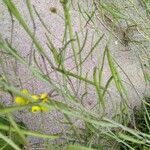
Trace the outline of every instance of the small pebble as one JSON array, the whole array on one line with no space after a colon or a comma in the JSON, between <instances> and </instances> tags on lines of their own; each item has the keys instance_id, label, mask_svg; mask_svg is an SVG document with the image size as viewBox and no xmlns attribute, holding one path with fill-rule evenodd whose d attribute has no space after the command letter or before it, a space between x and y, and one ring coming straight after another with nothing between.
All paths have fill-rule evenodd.
<instances>
[{"instance_id":1,"label":"small pebble","mask_svg":"<svg viewBox=\"0 0 150 150\"><path fill-rule=\"evenodd\" d=\"M50 10L51 12L56 14L57 12L57 11L56 7L50 7Z\"/></svg>"}]
</instances>

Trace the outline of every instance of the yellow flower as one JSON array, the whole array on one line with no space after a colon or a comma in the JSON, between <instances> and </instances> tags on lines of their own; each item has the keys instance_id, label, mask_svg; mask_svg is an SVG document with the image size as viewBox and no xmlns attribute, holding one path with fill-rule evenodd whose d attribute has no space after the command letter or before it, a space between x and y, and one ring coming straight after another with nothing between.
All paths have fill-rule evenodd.
<instances>
[{"instance_id":1,"label":"yellow flower","mask_svg":"<svg viewBox=\"0 0 150 150\"><path fill-rule=\"evenodd\" d=\"M44 103L48 101L48 94L46 93L42 93L41 95L40 93L40 99L43 101L41 102L45 102Z\"/></svg>"},{"instance_id":2,"label":"yellow flower","mask_svg":"<svg viewBox=\"0 0 150 150\"><path fill-rule=\"evenodd\" d=\"M18 96L16 96L15 99L16 104L20 105L24 105L29 103L30 102L26 99L22 97ZM26 95L30 93L25 89L24 88L21 92L24 94L26 94Z\"/></svg>"},{"instance_id":3,"label":"yellow flower","mask_svg":"<svg viewBox=\"0 0 150 150\"><path fill-rule=\"evenodd\" d=\"M31 112L32 111L33 113L40 112L41 111L41 107L39 106L32 106Z\"/></svg>"},{"instance_id":4,"label":"yellow flower","mask_svg":"<svg viewBox=\"0 0 150 150\"><path fill-rule=\"evenodd\" d=\"M47 93L43 93L38 96L36 95L32 95L32 98L36 100L36 101L41 100L43 101L41 102L40 102L39 106L32 106L31 111L32 112L34 113L39 112L47 112L48 110L49 109L45 106L41 105L42 103L46 103L48 100L48 94Z\"/></svg>"},{"instance_id":5,"label":"yellow flower","mask_svg":"<svg viewBox=\"0 0 150 150\"><path fill-rule=\"evenodd\" d=\"M15 101L18 105L24 105L28 103L29 102L25 99L21 97L17 97L16 96Z\"/></svg>"},{"instance_id":6,"label":"yellow flower","mask_svg":"<svg viewBox=\"0 0 150 150\"><path fill-rule=\"evenodd\" d=\"M43 112L47 112L48 111L48 107L44 106L32 106L31 111L33 112L31 113Z\"/></svg>"},{"instance_id":7,"label":"yellow flower","mask_svg":"<svg viewBox=\"0 0 150 150\"><path fill-rule=\"evenodd\" d=\"M31 111L32 112L34 113L39 112L47 112L49 110L47 106L45 104L48 100L48 93L43 93L39 95L32 95L27 91L29 90L23 89L21 92L24 94L31 96L36 102L39 102L39 105L36 105L32 106ZM16 96L15 99L16 104L20 105L24 105L29 103L30 102L29 100L24 98L20 96Z\"/></svg>"}]
</instances>

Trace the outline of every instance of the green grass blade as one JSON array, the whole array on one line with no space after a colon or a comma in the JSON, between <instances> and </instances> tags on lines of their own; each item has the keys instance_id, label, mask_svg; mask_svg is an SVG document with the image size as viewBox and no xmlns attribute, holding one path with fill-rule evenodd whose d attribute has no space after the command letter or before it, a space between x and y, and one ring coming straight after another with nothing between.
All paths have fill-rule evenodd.
<instances>
[{"instance_id":1,"label":"green grass blade","mask_svg":"<svg viewBox=\"0 0 150 150\"><path fill-rule=\"evenodd\" d=\"M147 143L141 140L139 140L128 135L121 133L119 133L118 136L124 140L129 141L133 143L141 144L145 144Z\"/></svg>"},{"instance_id":2,"label":"green grass blade","mask_svg":"<svg viewBox=\"0 0 150 150\"><path fill-rule=\"evenodd\" d=\"M0 131L0 138L2 139L16 150L21 150L13 141L6 136L4 136Z\"/></svg>"},{"instance_id":3,"label":"green grass blade","mask_svg":"<svg viewBox=\"0 0 150 150\"><path fill-rule=\"evenodd\" d=\"M19 135L21 139L24 144L27 144L26 138L25 137L22 133L16 122L14 120L11 114L8 114L6 115L9 120L11 124L14 128L15 129L17 134Z\"/></svg>"},{"instance_id":4,"label":"green grass blade","mask_svg":"<svg viewBox=\"0 0 150 150\"><path fill-rule=\"evenodd\" d=\"M94 149L86 147L79 145L75 145L77 144L73 145L68 145L66 148L66 150L94 150Z\"/></svg>"},{"instance_id":5,"label":"green grass blade","mask_svg":"<svg viewBox=\"0 0 150 150\"><path fill-rule=\"evenodd\" d=\"M23 135L36 137L40 138L49 139L53 139L51 140L57 139L61 137L61 134L57 134L51 135L38 132L29 130L27 129L19 129ZM0 129L3 130L7 131L16 132L16 130L15 129L11 127L10 129L10 127L0 123Z\"/></svg>"}]
</instances>

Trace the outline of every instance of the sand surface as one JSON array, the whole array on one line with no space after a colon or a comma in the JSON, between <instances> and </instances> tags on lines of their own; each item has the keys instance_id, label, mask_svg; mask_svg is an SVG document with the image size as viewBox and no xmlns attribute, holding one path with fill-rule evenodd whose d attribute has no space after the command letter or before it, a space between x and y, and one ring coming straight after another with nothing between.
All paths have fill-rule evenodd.
<instances>
[{"instance_id":1,"label":"sand surface","mask_svg":"<svg viewBox=\"0 0 150 150\"><path fill-rule=\"evenodd\" d=\"M91 45L92 38L94 34L95 41L99 37L105 34L104 38L102 40L93 53L83 65L83 77L88 73L88 78L92 80L92 70L102 58L102 54L106 45L107 39L109 37L109 33L105 27L98 21L96 23L96 28L100 30L97 32L92 28L92 24L87 25L84 29L83 32L80 30L80 26L85 24L85 20L82 18L80 21L80 16L78 11L76 11L76 4L74 4L75 9L71 11L74 31L78 32L80 38L83 42L85 32L88 28L88 39L82 55L84 57L88 52ZM112 37L109 46L110 51L117 62L129 77L136 89L140 95L145 93L145 84L142 71L140 65L139 61L137 57L137 52L139 49L130 45L131 51L127 47L123 45L114 37ZM62 39L64 30L63 9L58 0L32 0L32 4L35 6L41 17L42 17L52 34L49 34L50 38L58 49L62 47L61 41ZM21 87L19 82L19 78L22 83L22 87L27 89L36 94L44 92L48 92L53 88L48 85L42 81L34 77L24 65L18 64L20 63L15 64L14 60L8 59L3 58L4 62L8 65L6 70L13 85ZM65 132L65 127L60 124L58 120L62 118L61 114L55 111L45 114L33 114L27 111L23 112L15 113L20 120L24 121L27 126L31 129L38 130L48 133L57 133L61 131ZM31 51L31 47L32 41L27 35L25 31L20 27L19 23L15 20L14 26L12 46L16 48L19 53L28 61ZM9 14L4 5L0 1L0 34L6 39L10 40L11 26L11 19ZM126 86L129 94L129 98L131 106L132 107L139 104L139 98L128 80L122 72L119 67L117 67L122 78L123 82ZM46 44L46 40L45 33L47 32L41 24L39 20L35 14L36 35L39 40L51 58L49 50ZM120 98L113 83L109 90L110 95L111 93L111 99L109 95L106 96L107 108L110 114L115 108L112 105L112 101L116 103L120 101ZM30 28L33 29L32 21L31 20L24 0L14 0L16 3L20 11ZM87 96L84 100L84 105L89 109L96 104L96 96L94 87L89 87ZM106 62L104 67L103 80L104 84L109 78L111 73L107 62ZM74 62L70 58L66 62L67 69L71 69L75 66ZM44 70L44 66L41 58L37 53L37 58L40 65ZM9 103L9 96L2 96L1 101ZM67 50L67 54L68 56L72 55L71 47L69 46ZM56 14L51 12L49 8L56 7L57 12ZM84 92L84 88L80 86L79 92L80 94ZM32 137L32 142L39 142L39 139L33 139ZM57 79L55 74L52 73L51 75L55 79ZM13 69L16 65L16 75L13 70ZM72 81L74 82L74 86L76 89L76 82ZM85 9L88 8L85 2ZM50 72L52 68L48 68ZM3 68L0 68L1 73ZM40 124L43 122L43 125Z\"/></svg>"}]
</instances>

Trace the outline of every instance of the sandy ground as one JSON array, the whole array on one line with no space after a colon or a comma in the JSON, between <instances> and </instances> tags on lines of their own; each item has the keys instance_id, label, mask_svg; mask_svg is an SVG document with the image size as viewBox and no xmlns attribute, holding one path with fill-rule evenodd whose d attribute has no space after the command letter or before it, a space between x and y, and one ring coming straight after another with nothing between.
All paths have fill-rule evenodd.
<instances>
[{"instance_id":1,"label":"sandy ground","mask_svg":"<svg viewBox=\"0 0 150 150\"><path fill-rule=\"evenodd\" d=\"M113 37L110 43L109 47L112 54L115 59L122 68L126 73L139 93L142 94L145 92L145 88L143 75L140 66L138 59L136 56L135 48L128 50L126 46L121 45L117 39ZM57 48L61 48L61 40L63 36L64 28L63 14L63 10L58 0L33 0L32 2L41 16L52 33L51 38ZM39 130L48 133L56 133L61 131L65 131L65 127L61 126L58 119L61 119L61 114L57 112L53 112L45 114L34 114L27 112L21 112L17 113L17 117L25 122L30 129ZM13 84L16 86L19 84L19 77L20 77L23 87L29 89L30 91L34 91L34 93L48 92L52 89L46 84L33 77L26 67L18 63L17 66L16 75L14 74L13 69L12 60L5 60L8 64L9 68L7 71ZM93 33L95 38L101 36L104 32L105 36L104 39L100 43L93 54L93 57L86 61L83 68L83 77L89 71L89 79L92 78L92 70L97 63L102 57L102 53L106 44L106 39L109 35L107 31L102 24L98 23L97 22L97 26L100 31L96 33L89 25L85 28L89 29L88 41L85 47L83 56L87 53L90 46ZM29 59L30 50L32 42L25 32L19 25L18 21L15 21L13 37L13 46L20 52L23 57L27 60ZM11 21L10 16L8 12L0 1L0 32L4 38L10 39L11 25ZM139 103L139 99L129 82L125 76L118 67L120 73L129 93L129 97L130 101L132 107ZM37 17L35 17L36 31L36 36L40 41L47 52L49 51L46 45L46 39L44 34L46 31L43 27L39 21ZM16 4L23 15L30 28L33 28L28 11L25 4L25 0L15 0ZM80 30L80 19L78 11L75 10L71 12L72 16L74 30L80 34L81 40L83 37L82 33ZM92 103L93 106L96 100L95 89L90 88L87 97L84 102L88 108L88 103ZM108 90L111 94L111 98L116 102L120 100L119 96L114 86L113 86ZM110 71L107 62L104 68L104 83L107 81L110 75ZM111 113L113 109L110 101L110 97L106 95L107 108ZM67 68L72 68L74 65L70 59L66 63ZM54 6L57 10L57 14L51 13L49 9ZM7 97L2 97L1 101L5 102L8 100ZM37 56L39 61L40 65L44 67L42 63L41 58ZM40 141L37 139L32 139L32 141L36 142ZM68 57L71 53L68 49ZM82 25L85 22L82 18ZM43 120L43 126L40 125ZM82 91L82 87L80 90Z\"/></svg>"}]
</instances>

